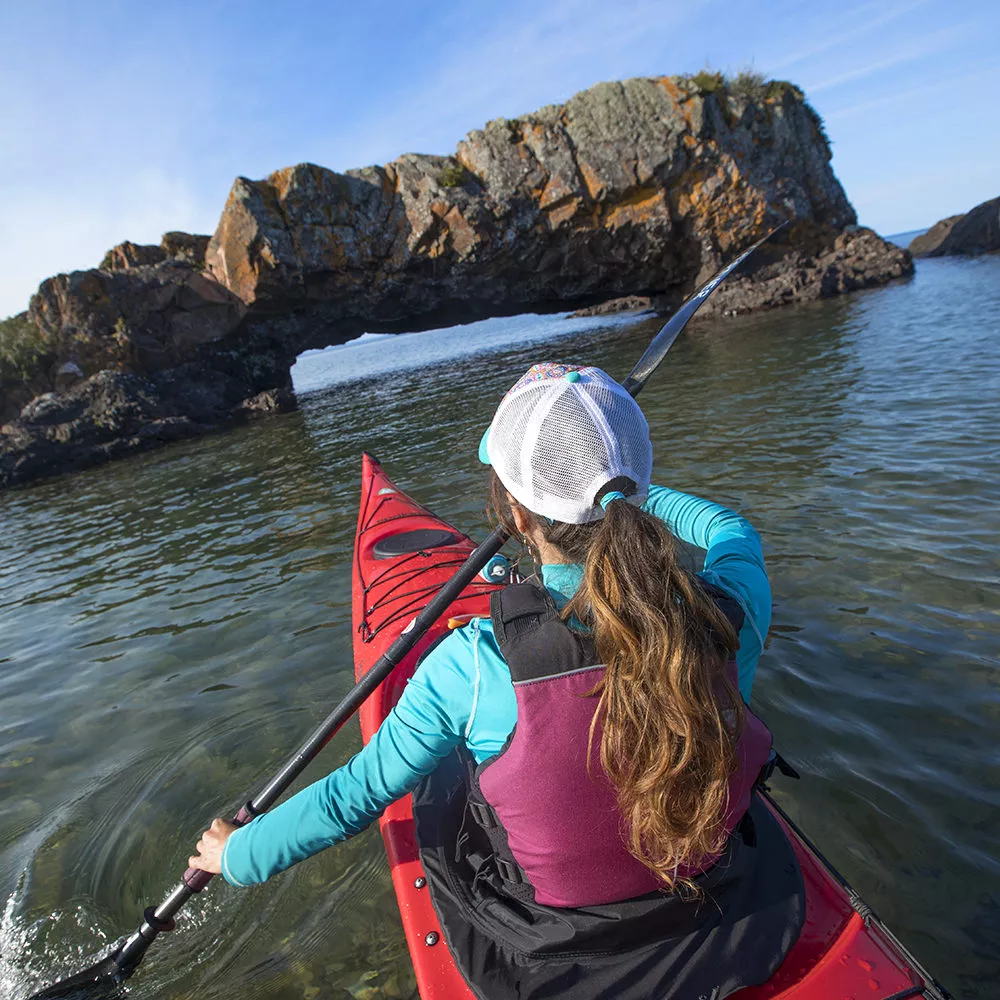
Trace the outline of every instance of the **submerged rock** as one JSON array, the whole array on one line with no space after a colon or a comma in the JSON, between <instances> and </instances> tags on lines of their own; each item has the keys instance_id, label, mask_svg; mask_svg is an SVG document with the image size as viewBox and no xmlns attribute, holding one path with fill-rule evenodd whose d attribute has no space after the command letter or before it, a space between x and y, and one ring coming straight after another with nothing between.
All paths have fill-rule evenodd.
<instances>
[{"instance_id":1,"label":"submerged rock","mask_svg":"<svg viewBox=\"0 0 1000 1000\"><path fill-rule=\"evenodd\" d=\"M651 310L653 305L651 298L647 296L626 296L605 301L596 305L582 308L571 313L568 318L575 318Z\"/></svg>"},{"instance_id":2,"label":"submerged rock","mask_svg":"<svg viewBox=\"0 0 1000 1000\"><path fill-rule=\"evenodd\" d=\"M1000 196L982 203L963 215L952 216L936 223L927 233L915 238L909 245L909 249L916 257L930 257L946 255L978 255L986 253L1000 252Z\"/></svg>"}]
</instances>

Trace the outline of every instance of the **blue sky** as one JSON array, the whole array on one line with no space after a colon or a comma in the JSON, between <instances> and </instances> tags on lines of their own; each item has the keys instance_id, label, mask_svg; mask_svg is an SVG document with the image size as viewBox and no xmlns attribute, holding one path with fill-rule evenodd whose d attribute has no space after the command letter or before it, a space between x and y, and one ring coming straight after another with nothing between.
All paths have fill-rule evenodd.
<instances>
[{"instance_id":1,"label":"blue sky","mask_svg":"<svg viewBox=\"0 0 1000 1000\"><path fill-rule=\"evenodd\" d=\"M1000 194L1000 2L993 0L621 0L374 2L144 2L0 0L0 317L22 309L40 280L53 273L96 265L105 250L122 239L155 243L166 229L213 232L234 176L262 177L278 167L309 160L338 170L391 159L404 152L450 153L465 133L493 117L513 117L559 101L601 80L744 67L798 83L824 118L834 145L834 168L863 221L885 234L918 228Z\"/></svg>"}]
</instances>

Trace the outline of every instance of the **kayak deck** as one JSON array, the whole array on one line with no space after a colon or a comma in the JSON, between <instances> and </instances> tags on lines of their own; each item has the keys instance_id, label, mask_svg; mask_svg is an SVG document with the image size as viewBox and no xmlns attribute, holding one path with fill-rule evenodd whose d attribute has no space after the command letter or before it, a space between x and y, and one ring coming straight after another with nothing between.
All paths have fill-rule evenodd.
<instances>
[{"instance_id":1,"label":"kayak deck","mask_svg":"<svg viewBox=\"0 0 1000 1000\"><path fill-rule=\"evenodd\" d=\"M769 982L730 995L739 1000L904 1000L911 997L944 1000L949 994L929 977L765 792L761 795L787 834L801 866L806 892L806 914L803 932ZM362 495L354 553L353 607L355 674L359 680L473 550L473 541L398 490L371 455L363 455ZM441 933L419 857L410 795L386 808L380 826L419 990L422 1000L458 1000L474 996L455 966ZM359 713L363 740L366 744L393 706L424 652L446 634L450 626L476 615L489 615L489 594L497 585L477 581L466 589L362 707Z\"/></svg>"}]
</instances>

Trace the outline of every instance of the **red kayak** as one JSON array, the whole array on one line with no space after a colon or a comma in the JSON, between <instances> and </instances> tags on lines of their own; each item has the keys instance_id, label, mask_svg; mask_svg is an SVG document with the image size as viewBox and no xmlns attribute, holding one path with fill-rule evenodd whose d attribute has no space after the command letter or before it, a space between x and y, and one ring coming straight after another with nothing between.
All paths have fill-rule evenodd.
<instances>
[{"instance_id":1,"label":"red kayak","mask_svg":"<svg viewBox=\"0 0 1000 1000\"><path fill-rule=\"evenodd\" d=\"M900 1000L948 1000L950 994L931 978L816 850L765 792L761 795L782 826L797 855L806 888L806 917L801 936L769 982L730 995L741 1000ZM399 491L372 456L363 455L361 502L354 550L353 601L355 675L360 680L435 593L453 575L475 546L471 539ZM390 806L379 820L420 995L425 1000L473 1000L473 994L454 964L440 930L418 853L409 795ZM477 581L469 586L362 707L359 713L363 740L367 742L390 711L423 652L449 630L476 616L488 616L492 584Z\"/></svg>"}]
</instances>

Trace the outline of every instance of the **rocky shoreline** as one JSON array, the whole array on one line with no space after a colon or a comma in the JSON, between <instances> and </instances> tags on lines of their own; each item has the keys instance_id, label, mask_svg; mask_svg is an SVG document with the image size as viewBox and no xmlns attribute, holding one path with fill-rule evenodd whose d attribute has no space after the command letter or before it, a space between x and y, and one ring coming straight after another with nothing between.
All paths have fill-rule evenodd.
<instances>
[{"instance_id":1,"label":"rocky shoreline","mask_svg":"<svg viewBox=\"0 0 1000 1000\"><path fill-rule=\"evenodd\" d=\"M95 268L44 280L25 313L0 328L25 346L16 367L0 369L0 488L91 465L295 406L289 374L296 356L305 350L343 342L363 332L401 332L520 312L604 308L609 299L669 310L748 244L781 220L791 224L712 299L705 310L726 315L837 295L912 275L911 254L856 226L856 215L830 166L831 151L819 118L795 86L771 81L749 89L698 75L605 83L520 119L492 121L463 140L452 157L406 154L391 163L339 174L309 163L280 170L260 182L238 177L212 237L169 232L158 247L121 243Z\"/></svg>"}]
</instances>

